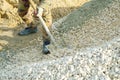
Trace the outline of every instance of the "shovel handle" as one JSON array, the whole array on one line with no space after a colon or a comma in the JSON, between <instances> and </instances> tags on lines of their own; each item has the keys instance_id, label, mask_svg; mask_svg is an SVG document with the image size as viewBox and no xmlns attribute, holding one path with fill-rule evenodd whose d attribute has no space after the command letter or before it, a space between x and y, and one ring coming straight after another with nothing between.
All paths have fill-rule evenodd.
<instances>
[{"instance_id":1,"label":"shovel handle","mask_svg":"<svg viewBox=\"0 0 120 80\"><path fill-rule=\"evenodd\" d=\"M45 22L42 17L38 15L39 19L40 19L41 23L43 26L43 27L48 35L54 44L55 40L49 30L48 27L47 27Z\"/></svg>"},{"instance_id":2,"label":"shovel handle","mask_svg":"<svg viewBox=\"0 0 120 80\"><path fill-rule=\"evenodd\" d=\"M43 25L43 27L48 35L54 44L55 40L49 30L45 22L41 16L40 15L36 15L38 16L40 20L42 25ZM36 6L35 6L33 1L31 0L29 0L31 5L32 6L34 10L36 10Z\"/></svg>"}]
</instances>

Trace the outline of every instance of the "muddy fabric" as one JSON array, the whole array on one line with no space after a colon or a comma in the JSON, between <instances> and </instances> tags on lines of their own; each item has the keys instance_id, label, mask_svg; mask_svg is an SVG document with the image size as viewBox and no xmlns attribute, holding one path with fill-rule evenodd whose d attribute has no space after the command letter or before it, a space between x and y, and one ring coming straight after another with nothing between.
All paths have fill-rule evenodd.
<instances>
[{"instance_id":1,"label":"muddy fabric","mask_svg":"<svg viewBox=\"0 0 120 80\"><path fill-rule=\"evenodd\" d=\"M35 27L39 25L39 26L40 26L40 30L43 36L43 40L47 40L46 39L48 40L49 38L46 32L43 28L44 27L42 27L38 24L40 24L40 23L39 19L31 14L29 16L28 15L26 19L25 17L28 12L30 7L30 3L29 0L19 0L19 5L18 12L19 14L26 23L28 26ZM49 4L47 0L33 0L34 3L39 7L43 8L43 15L42 16L45 22L49 29L50 29L50 28L52 24L52 18L50 8L50 2ZM31 15L33 18L33 20L29 19L30 16L31 18Z\"/></svg>"},{"instance_id":2,"label":"muddy fabric","mask_svg":"<svg viewBox=\"0 0 120 80\"><path fill-rule=\"evenodd\" d=\"M19 3L18 12L21 17L25 16L27 13L30 5L29 0L19 0Z\"/></svg>"}]
</instances>

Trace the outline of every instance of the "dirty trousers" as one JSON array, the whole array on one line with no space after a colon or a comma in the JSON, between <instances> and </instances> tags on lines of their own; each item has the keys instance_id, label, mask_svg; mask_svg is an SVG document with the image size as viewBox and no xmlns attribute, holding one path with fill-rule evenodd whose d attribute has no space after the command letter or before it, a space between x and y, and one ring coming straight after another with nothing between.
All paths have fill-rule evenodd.
<instances>
[{"instance_id":1,"label":"dirty trousers","mask_svg":"<svg viewBox=\"0 0 120 80\"><path fill-rule=\"evenodd\" d=\"M18 9L18 13L24 21L29 27L33 27L33 28L37 26L41 27L40 28L41 34L42 32L43 41L50 41L50 37L49 37L44 29L41 24L38 17L32 16L33 12L31 11L30 10L30 3L28 2L24 2L21 0L20 5L20 7ZM49 31L52 25L52 18L51 11L47 8L45 9L44 7L42 17L46 24L49 29Z\"/></svg>"}]
</instances>

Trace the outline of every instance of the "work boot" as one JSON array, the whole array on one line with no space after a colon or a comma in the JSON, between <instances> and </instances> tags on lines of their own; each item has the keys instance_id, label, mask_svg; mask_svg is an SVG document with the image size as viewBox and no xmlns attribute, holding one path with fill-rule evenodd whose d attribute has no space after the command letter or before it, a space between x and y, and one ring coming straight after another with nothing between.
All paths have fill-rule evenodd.
<instances>
[{"instance_id":1,"label":"work boot","mask_svg":"<svg viewBox=\"0 0 120 80\"><path fill-rule=\"evenodd\" d=\"M50 43L49 39L48 41L47 39L45 42L44 40L43 47L43 51L41 51L45 54L50 54L50 52L48 48L48 46Z\"/></svg>"},{"instance_id":2,"label":"work boot","mask_svg":"<svg viewBox=\"0 0 120 80\"><path fill-rule=\"evenodd\" d=\"M36 33L38 31L37 27L33 28L32 27L28 27L18 33L18 35L22 36L27 35L34 33Z\"/></svg>"}]
</instances>

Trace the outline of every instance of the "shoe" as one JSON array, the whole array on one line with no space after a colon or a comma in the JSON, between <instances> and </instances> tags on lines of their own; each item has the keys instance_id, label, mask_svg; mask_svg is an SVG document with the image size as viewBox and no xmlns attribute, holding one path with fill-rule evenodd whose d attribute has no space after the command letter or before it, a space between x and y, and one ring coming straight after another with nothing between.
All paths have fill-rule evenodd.
<instances>
[{"instance_id":1,"label":"shoe","mask_svg":"<svg viewBox=\"0 0 120 80\"><path fill-rule=\"evenodd\" d=\"M50 52L48 48L46 47L48 46L43 46L43 52L42 50L43 54L50 54Z\"/></svg>"},{"instance_id":2,"label":"shoe","mask_svg":"<svg viewBox=\"0 0 120 80\"><path fill-rule=\"evenodd\" d=\"M47 39L45 42L44 40L43 47L43 51L41 51L45 54L50 54L50 52L48 48L48 46L50 43L49 39L48 41Z\"/></svg>"},{"instance_id":3,"label":"shoe","mask_svg":"<svg viewBox=\"0 0 120 80\"><path fill-rule=\"evenodd\" d=\"M38 31L37 27L33 28L32 27L28 27L18 33L18 35L22 36L27 35L34 33L36 33Z\"/></svg>"}]
</instances>

